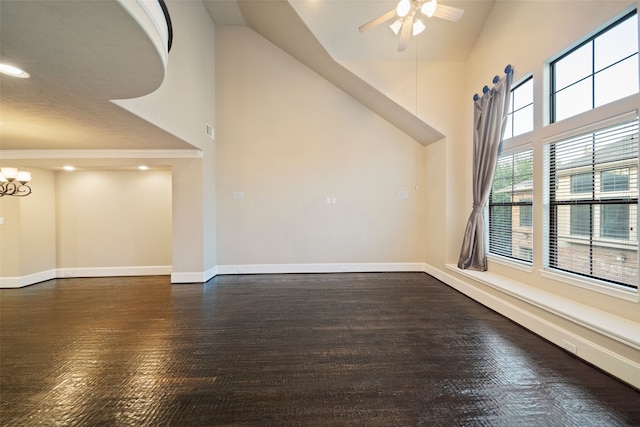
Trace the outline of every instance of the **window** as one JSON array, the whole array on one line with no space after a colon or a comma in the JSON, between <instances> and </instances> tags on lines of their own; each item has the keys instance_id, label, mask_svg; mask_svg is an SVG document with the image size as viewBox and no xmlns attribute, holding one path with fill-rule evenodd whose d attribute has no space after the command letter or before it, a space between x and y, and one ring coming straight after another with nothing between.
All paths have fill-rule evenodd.
<instances>
[{"instance_id":1,"label":"window","mask_svg":"<svg viewBox=\"0 0 640 427\"><path fill-rule=\"evenodd\" d=\"M591 210L589 205L574 205L569 207L570 211L570 234L573 235L589 236L591 228Z\"/></svg>"},{"instance_id":2,"label":"window","mask_svg":"<svg viewBox=\"0 0 640 427\"><path fill-rule=\"evenodd\" d=\"M629 190L629 180L630 168L622 168L624 169L605 170L601 172L600 182L601 184L601 192L611 192L624 191Z\"/></svg>"},{"instance_id":3,"label":"window","mask_svg":"<svg viewBox=\"0 0 640 427\"><path fill-rule=\"evenodd\" d=\"M533 218L532 205L519 205L519 223L520 227L532 227L533 223ZM527 199L523 199L522 202L527 202L531 203L533 201L529 198Z\"/></svg>"},{"instance_id":4,"label":"window","mask_svg":"<svg viewBox=\"0 0 640 427\"><path fill-rule=\"evenodd\" d=\"M545 200L548 204L545 220L548 231L548 238L545 263L548 268L565 271L637 289L638 279L638 216L638 119L633 112L601 126L574 132L578 136L573 136L548 143L545 147L545 172L548 176L545 191Z\"/></svg>"},{"instance_id":5,"label":"window","mask_svg":"<svg viewBox=\"0 0 640 427\"><path fill-rule=\"evenodd\" d=\"M558 59L551 63L551 101L553 122L564 119L638 92L638 27L637 12L633 11L615 23Z\"/></svg>"},{"instance_id":6,"label":"window","mask_svg":"<svg viewBox=\"0 0 640 427\"><path fill-rule=\"evenodd\" d=\"M623 204L606 204L600 206L600 237L607 238L629 240L629 205Z\"/></svg>"},{"instance_id":7,"label":"window","mask_svg":"<svg viewBox=\"0 0 640 427\"><path fill-rule=\"evenodd\" d=\"M532 262L532 205L533 151L530 149L516 153L501 155L497 165L488 206L489 236L489 253L528 262Z\"/></svg>"},{"instance_id":8,"label":"window","mask_svg":"<svg viewBox=\"0 0 640 427\"><path fill-rule=\"evenodd\" d=\"M533 130L533 77L529 78L512 89L510 97L509 111L503 139L508 139L512 137L520 135Z\"/></svg>"},{"instance_id":9,"label":"window","mask_svg":"<svg viewBox=\"0 0 640 427\"><path fill-rule=\"evenodd\" d=\"M570 176L571 194L583 193L591 193L592 189L593 181L593 173L581 173L579 174L575 174Z\"/></svg>"}]
</instances>

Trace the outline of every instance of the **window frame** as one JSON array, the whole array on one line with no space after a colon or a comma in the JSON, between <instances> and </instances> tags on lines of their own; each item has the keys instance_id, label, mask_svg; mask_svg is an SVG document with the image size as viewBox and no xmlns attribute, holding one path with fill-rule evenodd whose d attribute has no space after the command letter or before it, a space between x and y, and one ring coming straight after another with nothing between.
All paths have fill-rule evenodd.
<instances>
[{"instance_id":1,"label":"window frame","mask_svg":"<svg viewBox=\"0 0 640 427\"><path fill-rule=\"evenodd\" d=\"M531 73L515 85L512 88L509 95L509 110L506 119L506 124L511 126L510 136L504 138L505 140L509 140L531 132L535 129L534 111L535 105L535 89L533 77ZM515 126L514 118L517 113L531 106L532 108L532 118L531 116L532 127L530 130L518 134L514 134ZM515 98L516 92L531 81L531 88L532 92L531 103L522 106L517 109L514 108L515 104Z\"/></svg>"},{"instance_id":2,"label":"window frame","mask_svg":"<svg viewBox=\"0 0 640 427\"><path fill-rule=\"evenodd\" d=\"M568 283L576 282L571 277L578 278L578 282L591 283L602 287L640 293L640 286L597 276L593 273L599 269L595 264L594 253L598 254L599 248L612 248L625 245L623 250L630 250L635 244L626 245L624 238L603 236L601 226L602 216L601 207L608 205L629 205L629 221L631 225L631 206L635 206L634 221L638 222L638 188L634 188L632 195L622 193L602 194L598 179L601 171L623 169L627 166L601 169L597 166L616 160L606 157L598 159L596 147L599 142L598 137L605 135L607 130L626 125L635 126L635 136L633 140L637 147L640 133L640 123L637 110L633 111L579 128L544 139L544 183L543 187L544 223L543 231L544 241L544 271L554 275L567 275ZM555 159L556 144L575 138L583 138L592 144L590 165L573 165L574 173L557 174ZM589 246L589 275L559 266L558 240ZM570 209L584 205L589 206L589 235L576 234L572 223L559 222L558 206L566 206ZM577 193L571 192L570 184L564 187L563 197L559 200L555 200L557 191L563 192L558 185L560 176L566 177L583 173L586 167L594 177L591 193ZM570 227L562 234L560 230L560 224ZM637 151L636 157L627 158L638 166ZM638 250L640 246L635 242L636 258L640 259Z\"/></svg>"},{"instance_id":3,"label":"window frame","mask_svg":"<svg viewBox=\"0 0 640 427\"><path fill-rule=\"evenodd\" d=\"M549 115L550 123L554 123L574 116L573 115L559 120L556 117L557 110L556 95L560 92L568 88L585 81L591 78L591 107L584 112L590 111L601 106L595 106L596 91L595 90L595 78L597 74L610 68L634 56L639 56L640 54L638 50L634 53L623 58L596 71L595 46L595 40L602 35L612 29L635 16L639 18L637 8L634 8L613 22L556 58L549 62L549 74L550 78L549 85L550 90L549 95ZM588 75L581 78L567 85L560 89L556 88L556 64L582 48L591 44L591 69Z\"/></svg>"}]
</instances>

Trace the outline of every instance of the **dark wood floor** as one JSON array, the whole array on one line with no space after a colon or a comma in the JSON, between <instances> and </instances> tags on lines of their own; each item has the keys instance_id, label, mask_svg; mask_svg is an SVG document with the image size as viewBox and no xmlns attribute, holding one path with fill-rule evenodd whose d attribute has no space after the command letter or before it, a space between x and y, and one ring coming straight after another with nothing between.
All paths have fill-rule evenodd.
<instances>
[{"instance_id":1,"label":"dark wood floor","mask_svg":"<svg viewBox=\"0 0 640 427\"><path fill-rule=\"evenodd\" d=\"M352 274L221 276L203 285L170 285L167 277L75 279L54 280L22 289L0 291L0 418L2 426L104 426L127 425L174 426L474 426L597 426L640 425L640 393L590 366L421 272L419 273Z\"/></svg>"}]
</instances>

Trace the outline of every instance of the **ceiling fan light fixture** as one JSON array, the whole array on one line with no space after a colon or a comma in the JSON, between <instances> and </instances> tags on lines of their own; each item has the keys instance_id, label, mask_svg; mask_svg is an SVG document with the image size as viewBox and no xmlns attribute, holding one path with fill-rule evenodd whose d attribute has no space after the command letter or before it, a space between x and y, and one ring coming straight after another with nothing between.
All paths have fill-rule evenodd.
<instances>
[{"instance_id":1,"label":"ceiling fan light fixture","mask_svg":"<svg viewBox=\"0 0 640 427\"><path fill-rule=\"evenodd\" d=\"M424 4L421 8L421 12L430 18L434 15L437 5L437 0L432 0Z\"/></svg>"},{"instance_id":2,"label":"ceiling fan light fixture","mask_svg":"<svg viewBox=\"0 0 640 427\"><path fill-rule=\"evenodd\" d=\"M4 63L0 63L0 73L10 76L20 78L28 78L30 77L29 73L28 73L21 69L12 65Z\"/></svg>"},{"instance_id":3,"label":"ceiling fan light fixture","mask_svg":"<svg viewBox=\"0 0 640 427\"><path fill-rule=\"evenodd\" d=\"M395 20L390 26L390 28L397 36L402 26L402 21L399 19Z\"/></svg>"},{"instance_id":4,"label":"ceiling fan light fixture","mask_svg":"<svg viewBox=\"0 0 640 427\"><path fill-rule=\"evenodd\" d=\"M410 0L400 0L400 1L397 6L396 11L397 15L401 17L403 17L407 15L411 8L411 4Z\"/></svg>"},{"instance_id":5,"label":"ceiling fan light fixture","mask_svg":"<svg viewBox=\"0 0 640 427\"><path fill-rule=\"evenodd\" d=\"M420 19L416 19L416 20L413 25L412 32L413 36L415 36L421 33L426 28L424 24Z\"/></svg>"}]
</instances>

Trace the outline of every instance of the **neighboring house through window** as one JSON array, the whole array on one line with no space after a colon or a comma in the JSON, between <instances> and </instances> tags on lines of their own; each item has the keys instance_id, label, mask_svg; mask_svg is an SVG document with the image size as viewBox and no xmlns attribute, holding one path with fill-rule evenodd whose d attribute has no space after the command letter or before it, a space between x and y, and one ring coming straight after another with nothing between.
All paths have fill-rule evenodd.
<instances>
[{"instance_id":1,"label":"neighboring house through window","mask_svg":"<svg viewBox=\"0 0 640 427\"><path fill-rule=\"evenodd\" d=\"M494 177L488 208L489 236L489 253L526 262L532 262L532 244L533 222L532 199L533 191L533 151L529 149L521 152L505 154L500 156Z\"/></svg>"},{"instance_id":2,"label":"neighboring house through window","mask_svg":"<svg viewBox=\"0 0 640 427\"><path fill-rule=\"evenodd\" d=\"M570 272L631 287L638 287L638 236L637 232L638 178L638 119L633 113L622 118L616 123L548 144L545 150L545 160L548 177L549 234L547 266L551 268Z\"/></svg>"}]
</instances>

